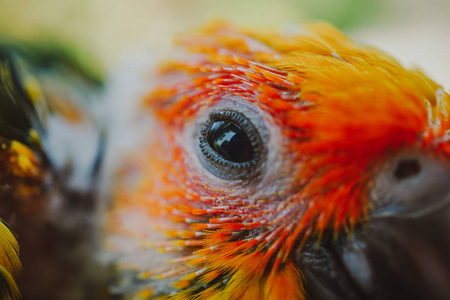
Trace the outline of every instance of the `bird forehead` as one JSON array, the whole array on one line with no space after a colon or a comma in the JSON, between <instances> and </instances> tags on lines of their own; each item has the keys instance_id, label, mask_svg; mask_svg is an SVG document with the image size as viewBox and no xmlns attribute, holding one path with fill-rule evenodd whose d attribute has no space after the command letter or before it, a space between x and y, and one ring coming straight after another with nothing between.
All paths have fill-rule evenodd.
<instances>
[{"instance_id":1,"label":"bird forehead","mask_svg":"<svg viewBox=\"0 0 450 300\"><path fill-rule=\"evenodd\" d=\"M298 35L264 34L248 31L242 31L223 24L219 24L206 28L195 36L186 38L180 42L193 54L187 58L169 62L160 68L163 83L146 97L145 104L163 120L187 120L198 117L204 107L208 107L228 96L240 97L243 102L251 102L280 119L286 118L295 119L308 112L313 111L336 116L334 121L352 122L367 125L366 114L373 116L371 119L383 124L398 123L399 111L403 115L426 120L430 112L435 119L439 100L437 94L441 93L440 100L448 111L448 95L435 83L418 71L407 70L391 57L378 50L357 44L332 27L320 24L312 27L310 34ZM424 130L424 121L420 123L404 122L419 132ZM310 110L311 106L319 109ZM427 105L432 108L427 110Z\"/></svg>"}]
</instances>

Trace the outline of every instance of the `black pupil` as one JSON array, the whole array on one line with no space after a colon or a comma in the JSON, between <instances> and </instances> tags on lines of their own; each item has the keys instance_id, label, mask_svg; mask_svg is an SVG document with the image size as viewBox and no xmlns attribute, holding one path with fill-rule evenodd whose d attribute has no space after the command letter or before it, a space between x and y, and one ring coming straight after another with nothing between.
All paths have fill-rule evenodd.
<instances>
[{"instance_id":1,"label":"black pupil","mask_svg":"<svg viewBox=\"0 0 450 300\"><path fill-rule=\"evenodd\" d=\"M216 120L211 123L206 134L206 139L211 148L226 160L233 162L246 162L251 160L254 156L254 151L251 143L245 132L238 126L230 121L220 120Z\"/></svg>"}]
</instances>

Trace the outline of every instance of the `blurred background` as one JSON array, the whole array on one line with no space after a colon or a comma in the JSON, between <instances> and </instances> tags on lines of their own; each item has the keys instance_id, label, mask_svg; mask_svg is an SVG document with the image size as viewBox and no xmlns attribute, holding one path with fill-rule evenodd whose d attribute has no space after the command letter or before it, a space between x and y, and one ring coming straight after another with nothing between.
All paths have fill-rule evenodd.
<instances>
[{"instance_id":1,"label":"blurred background","mask_svg":"<svg viewBox=\"0 0 450 300\"><path fill-rule=\"evenodd\" d=\"M325 20L331 22L358 40L385 50L393 55L408 66L419 66L429 75L440 83L450 87L450 1L446 0L308 0L278 0L274 1L252 0L107 0L0 0L0 34L28 41L37 41L45 43L62 45L93 72L99 73L110 68L119 61L125 60L137 53L136 49L148 51L159 58L168 53L173 36L187 31L215 18L227 19L241 25L263 29L282 29L295 27L312 20Z\"/></svg>"}]
</instances>

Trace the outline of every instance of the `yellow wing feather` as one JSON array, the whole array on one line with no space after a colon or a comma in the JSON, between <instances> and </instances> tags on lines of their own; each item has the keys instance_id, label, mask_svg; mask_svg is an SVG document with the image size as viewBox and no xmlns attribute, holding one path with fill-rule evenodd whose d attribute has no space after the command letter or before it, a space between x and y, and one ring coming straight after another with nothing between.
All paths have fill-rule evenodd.
<instances>
[{"instance_id":1,"label":"yellow wing feather","mask_svg":"<svg viewBox=\"0 0 450 300\"><path fill-rule=\"evenodd\" d=\"M18 278L22 270L22 266L19 257L19 244L7 225L0 219L0 298L6 300L12 300L21 299L21 297L17 286L15 282Z\"/></svg>"}]
</instances>

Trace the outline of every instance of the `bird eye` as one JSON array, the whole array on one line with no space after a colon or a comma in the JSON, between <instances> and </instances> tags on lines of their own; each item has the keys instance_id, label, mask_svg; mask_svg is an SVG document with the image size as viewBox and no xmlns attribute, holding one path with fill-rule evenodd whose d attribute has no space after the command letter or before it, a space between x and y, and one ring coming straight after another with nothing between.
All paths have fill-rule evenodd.
<instances>
[{"instance_id":1,"label":"bird eye","mask_svg":"<svg viewBox=\"0 0 450 300\"><path fill-rule=\"evenodd\" d=\"M235 111L229 110L212 112L201 130L199 139L200 159L204 167L210 172L216 176L221 178L230 180L235 179L248 179L256 175L260 167L264 151L262 141L258 131L251 121L243 115Z\"/></svg>"},{"instance_id":2,"label":"bird eye","mask_svg":"<svg viewBox=\"0 0 450 300\"><path fill-rule=\"evenodd\" d=\"M237 163L250 161L254 157L254 153L252 145L246 133L236 124L230 121L220 120L214 120L207 129L206 140L212 149L223 158L228 161Z\"/></svg>"}]
</instances>

